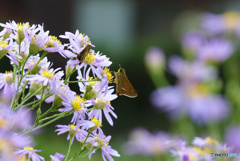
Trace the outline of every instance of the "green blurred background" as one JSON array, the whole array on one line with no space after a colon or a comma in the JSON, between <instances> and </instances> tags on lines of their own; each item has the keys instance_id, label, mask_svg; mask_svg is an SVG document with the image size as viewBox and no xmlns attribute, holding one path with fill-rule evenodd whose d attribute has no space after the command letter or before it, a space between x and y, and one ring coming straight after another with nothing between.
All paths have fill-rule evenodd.
<instances>
[{"instance_id":1,"label":"green blurred background","mask_svg":"<svg viewBox=\"0 0 240 161\"><path fill-rule=\"evenodd\" d=\"M88 35L95 46L95 50L100 51L109 57L113 63L110 69L117 72L119 62L126 71L129 79L138 92L139 96L133 99L125 97L120 97L112 102L119 119L115 120L112 128L104 119L103 124L103 129L106 135L112 135L112 139L110 145L120 153L122 157L113 159L126 161L149 160L146 158L126 156L122 150L122 144L127 141L128 134L133 128L140 127L144 127L151 131L160 130L167 131L171 128L171 124L164 113L159 111L152 106L149 99L150 94L155 88L148 74L144 64L144 57L147 50L152 46L157 46L163 49L167 57L173 54L179 54L180 49L179 42L179 31L184 30L185 25L194 25L194 21L187 19L182 20L182 17L189 17L189 19L196 13L201 12L211 12L220 13L229 9L236 10L240 10L240 1L235 0L180 0L176 1L172 0L141 0L137 1L131 0L21 0L0 0L0 22L4 23L10 20L14 20L17 22L30 22L30 24L44 24L45 30L49 30L51 35L60 36L66 31L75 32L76 29ZM69 124L71 118L66 118L42 130L40 133L35 135L36 149L42 149L41 155L47 159L49 155L58 152L66 154L68 145L68 141L66 141L66 134L59 136L54 132L56 124ZM58 54L48 54L49 60L53 62L53 68L60 67L64 68L66 60ZM0 72L12 69L6 57L1 62L1 67ZM94 154L92 160L97 161L102 159L100 154ZM70 87L77 90L78 86L74 85ZM187 23L179 25L179 21ZM169 77L170 81L174 78ZM50 106L46 105L46 109ZM79 146L75 143L75 147ZM85 158L82 160L89 160Z\"/></svg>"}]
</instances>

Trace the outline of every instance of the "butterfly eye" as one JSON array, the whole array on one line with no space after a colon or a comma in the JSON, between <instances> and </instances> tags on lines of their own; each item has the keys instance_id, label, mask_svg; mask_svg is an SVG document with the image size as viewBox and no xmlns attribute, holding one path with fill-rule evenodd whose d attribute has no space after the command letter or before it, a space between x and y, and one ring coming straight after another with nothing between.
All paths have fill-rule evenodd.
<instances>
[{"instance_id":1,"label":"butterfly eye","mask_svg":"<svg viewBox=\"0 0 240 161\"><path fill-rule=\"evenodd\" d=\"M120 68L120 72L123 72L122 68L121 70Z\"/></svg>"}]
</instances>

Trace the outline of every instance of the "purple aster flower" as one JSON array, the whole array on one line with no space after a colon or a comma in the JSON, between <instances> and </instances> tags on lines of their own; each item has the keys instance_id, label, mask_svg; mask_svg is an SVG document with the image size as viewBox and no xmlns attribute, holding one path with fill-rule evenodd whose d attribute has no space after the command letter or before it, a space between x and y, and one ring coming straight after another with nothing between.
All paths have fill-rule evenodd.
<instances>
[{"instance_id":1,"label":"purple aster flower","mask_svg":"<svg viewBox=\"0 0 240 161\"><path fill-rule=\"evenodd\" d=\"M229 127L226 132L225 135L225 141L227 144L232 146L234 152L240 152L240 140L239 136L240 132L240 127L238 126L234 126L236 127Z\"/></svg>"},{"instance_id":2,"label":"purple aster flower","mask_svg":"<svg viewBox=\"0 0 240 161\"><path fill-rule=\"evenodd\" d=\"M42 69L39 71L39 75L28 75L27 78L28 76L27 80L31 81L42 82L44 87L45 86L48 84L51 87L52 86L55 79L62 79L60 78L64 75L63 71L58 71L61 69L59 68L55 69L56 70L52 69Z\"/></svg>"},{"instance_id":3,"label":"purple aster flower","mask_svg":"<svg viewBox=\"0 0 240 161\"><path fill-rule=\"evenodd\" d=\"M40 58L39 54L32 56L29 57L24 67L24 69L28 69L29 71L36 65ZM43 69L47 70L50 66L50 61L49 63L47 57L44 57L39 63L37 66L38 66L38 70Z\"/></svg>"},{"instance_id":4,"label":"purple aster flower","mask_svg":"<svg viewBox=\"0 0 240 161\"><path fill-rule=\"evenodd\" d=\"M49 36L48 38L48 42L47 40L46 44L43 49L44 50L51 52L58 52L62 55L61 56L65 57L65 55L63 53L64 49L64 45L61 44L60 40L56 39L58 38L54 36Z\"/></svg>"},{"instance_id":5,"label":"purple aster flower","mask_svg":"<svg viewBox=\"0 0 240 161\"><path fill-rule=\"evenodd\" d=\"M104 93L104 95L106 95L109 89L113 88L108 86L109 83L112 82L113 77L111 73L108 68L103 68L105 69L99 68L98 73L101 73L101 81L85 82L79 82L78 84L81 92L83 92L85 97L86 87L90 85L91 85L92 89L95 93L95 95ZM91 80L95 78L89 76L90 70L89 68L86 73L87 74L82 75L81 70L78 70L78 74L77 79L80 80L80 79L84 81ZM116 98L116 95L112 95L112 96Z\"/></svg>"},{"instance_id":6,"label":"purple aster flower","mask_svg":"<svg viewBox=\"0 0 240 161\"><path fill-rule=\"evenodd\" d=\"M106 56L99 53L98 51L96 54L94 50L92 50L92 52L86 56L86 57L83 62L79 65L78 69L84 68L84 73L87 66L87 65L91 66L89 68L92 70L93 74L93 75L97 75L97 77L102 78L102 77L101 73L98 72L98 68L103 67L107 67L111 65L112 63Z\"/></svg>"},{"instance_id":7,"label":"purple aster flower","mask_svg":"<svg viewBox=\"0 0 240 161\"><path fill-rule=\"evenodd\" d=\"M24 149L16 149L15 154L19 156L25 158L23 159L28 159L28 160L32 159L32 161L39 161L44 160L42 161L46 160L35 152L39 152L42 150L37 150L31 147L27 146L28 147L24 147Z\"/></svg>"},{"instance_id":8,"label":"purple aster flower","mask_svg":"<svg viewBox=\"0 0 240 161\"><path fill-rule=\"evenodd\" d=\"M52 160L53 161L62 161L64 158L66 156L60 153L58 153L56 152L54 156L50 155L50 156Z\"/></svg>"},{"instance_id":9,"label":"purple aster flower","mask_svg":"<svg viewBox=\"0 0 240 161\"><path fill-rule=\"evenodd\" d=\"M96 152L98 148L102 150L102 157L104 161L107 161L108 158L109 161L113 161L113 157L112 159L111 155L113 156L120 157L119 153L116 150L112 149L110 145L108 145L111 138L111 136L108 136L106 137L103 132L99 132L98 135L96 132L93 137L88 138L87 143L89 143L93 146L92 147L90 150L93 148L94 150L90 153L89 154L89 159L91 159L92 154Z\"/></svg>"},{"instance_id":10,"label":"purple aster flower","mask_svg":"<svg viewBox=\"0 0 240 161\"><path fill-rule=\"evenodd\" d=\"M65 55L69 58L74 57L76 58L78 53L79 54L82 51L85 45L91 44L90 40L89 40L88 36L81 33L80 34L78 30L76 30L75 34L74 34L70 32L65 32L65 35L60 35L60 37L65 39L69 39L70 44L65 44L65 46L66 46L71 50L66 50L62 51L64 55ZM76 59L76 63L77 65L77 61Z\"/></svg>"},{"instance_id":11,"label":"purple aster flower","mask_svg":"<svg viewBox=\"0 0 240 161\"><path fill-rule=\"evenodd\" d=\"M94 106L92 110L90 111L88 116L91 118L94 117L98 119L98 120L102 122L102 112L103 112L105 117L111 126L113 126L113 122L111 117L110 114L115 118L117 118L117 115L113 112L114 108L115 107L111 106L110 101L111 101L118 97L114 94L112 94L114 90L115 89L110 89L106 92L108 93L102 93L98 94L97 98L91 100L91 105L93 105Z\"/></svg>"},{"instance_id":12,"label":"purple aster flower","mask_svg":"<svg viewBox=\"0 0 240 161\"><path fill-rule=\"evenodd\" d=\"M4 73L0 73L0 89L4 88L2 92L5 98L8 99L12 99L12 97L16 94L17 90L18 80L16 75L15 84L13 81L13 75L12 71L7 71ZM20 86L22 86L25 80L23 79L21 83L20 82Z\"/></svg>"},{"instance_id":13,"label":"purple aster flower","mask_svg":"<svg viewBox=\"0 0 240 161\"><path fill-rule=\"evenodd\" d=\"M78 69L84 68L84 73L85 73L87 65L89 65L94 75L96 74L100 79L101 77L100 73L97 72L97 68L102 67L107 67L111 65L112 63L106 56L101 54L98 52L96 53L92 48L83 61L80 65L77 65L80 62L76 59L73 59L69 60L67 64L72 66L73 67L76 65ZM60 37L62 38L69 39L70 44L67 44L69 50L65 50L65 55L69 55L72 57L76 58L79 53L84 49L86 45L91 44L91 43L88 37L82 34L81 35L77 29L75 35L69 32L66 32L65 35L61 35ZM93 45L92 45L93 47L95 46Z\"/></svg>"},{"instance_id":14,"label":"purple aster flower","mask_svg":"<svg viewBox=\"0 0 240 161\"><path fill-rule=\"evenodd\" d=\"M167 111L171 118L177 118L182 115L189 115L194 122L199 123L207 123L213 121L219 121L228 116L229 112L229 104L222 96L209 94L205 85L200 83L191 83L193 84L185 85L179 84L179 85L162 88L154 91L151 97L154 105Z\"/></svg>"},{"instance_id":15,"label":"purple aster flower","mask_svg":"<svg viewBox=\"0 0 240 161\"><path fill-rule=\"evenodd\" d=\"M74 137L72 139L72 144L74 140L75 137L76 139L76 140L80 142L85 139L88 133L85 130L81 129L80 128L80 124L75 125L73 124L69 125L55 125L59 128L56 130L54 130L58 132L57 135L59 135L67 132L69 133L67 137L67 141L68 140L70 139L70 136Z\"/></svg>"},{"instance_id":16,"label":"purple aster flower","mask_svg":"<svg viewBox=\"0 0 240 161\"><path fill-rule=\"evenodd\" d=\"M48 35L49 33L49 31L47 31L45 32L43 28L43 26L39 25L34 29L30 30L29 32L25 34L26 39L31 43L29 44L33 44L42 49L44 49L45 46L49 39ZM37 53L33 53L31 54L35 54Z\"/></svg>"},{"instance_id":17,"label":"purple aster flower","mask_svg":"<svg viewBox=\"0 0 240 161\"><path fill-rule=\"evenodd\" d=\"M197 55L197 59L204 61L208 61L221 62L225 61L227 59L233 54L234 50L233 45L228 41L221 39L211 39L213 40L206 41L198 48Z\"/></svg>"},{"instance_id":18,"label":"purple aster flower","mask_svg":"<svg viewBox=\"0 0 240 161\"><path fill-rule=\"evenodd\" d=\"M87 129L85 130L91 129L93 131L99 129L97 130L101 130L102 124L102 122L95 118L91 118L91 120L81 120L77 123L81 124L79 125L82 126L82 129Z\"/></svg>"},{"instance_id":19,"label":"purple aster flower","mask_svg":"<svg viewBox=\"0 0 240 161\"><path fill-rule=\"evenodd\" d=\"M103 67L107 67L111 65L112 63L105 55L101 55L99 52L95 53L95 51L91 49L89 53L87 55L81 64L79 66L79 61L76 59L72 59L67 62L67 65L73 67L76 65L78 66L76 68L79 70L83 68L84 69L84 73L86 73L86 70L88 65L90 66L89 68L93 73L93 75L97 75L97 77L102 78L102 76L100 72L99 73L99 68ZM77 57L77 55L74 56Z\"/></svg>"},{"instance_id":20,"label":"purple aster flower","mask_svg":"<svg viewBox=\"0 0 240 161\"><path fill-rule=\"evenodd\" d=\"M72 123L76 123L77 121L81 119L85 119L87 110L85 107L89 106L88 105L83 99L80 95L76 95L76 93L70 90L65 92L61 95L59 96L63 99L62 104L66 108L60 108L59 110L60 112L69 111L73 110L74 111L72 120L71 121Z\"/></svg>"},{"instance_id":21,"label":"purple aster flower","mask_svg":"<svg viewBox=\"0 0 240 161\"><path fill-rule=\"evenodd\" d=\"M9 40L11 41L6 41L0 40L0 58L1 58L7 54L9 54L9 56L8 56L12 62L18 65L18 63L17 59L19 59L22 57L20 56L15 54L12 50L14 46L13 43L12 39Z\"/></svg>"}]
</instances>

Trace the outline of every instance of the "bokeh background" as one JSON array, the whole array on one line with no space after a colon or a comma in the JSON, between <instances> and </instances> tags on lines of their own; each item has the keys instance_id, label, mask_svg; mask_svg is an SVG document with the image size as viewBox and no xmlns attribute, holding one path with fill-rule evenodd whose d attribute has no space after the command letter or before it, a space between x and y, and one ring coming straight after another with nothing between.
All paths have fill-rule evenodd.
<instances>
[{"instance_id":1,"label":"bokeh background","mask_svg":"<svg viewBox=\"0 0 240 161\"><path fill-rule=\"evenodd\" d=\"M194 15L201 12L208 12L221 13L227 10L240 10L240 1L235 0L180 0L176 1L172 0L149 0L147 1L141 0L66 0L0 0L0 22L3 23L13 20L17 22L28 22L31 24L44 24L45 30L49 30L51 35L60 36L66 31L75 32L76 29L90 37L92 43L96 46L95 50L100 51L109 57L113 63L111 66L111 70L115 71L119 68L118 63L126 70L129 79L139 94L137 98L132 99L123 96L112 102L112 104L118 117L114 122L113 128L105 121L103 121L103 129L106 135L112 135L111 146L121 154L121 158L115 158L115 160L148 160L148 158L138 158L131 156L126 156L122 150L122 144L127 141L129 132L134 128L139 127L144 127L151 131L158 130L168 131L171 127L171 123L165 114L152 106L149 98L152 91L156 88L153 83L144 64L144 57L148 49L153 46L157 46L163 49L167 58L173 54L179 54L180 48L179 40L180 32L186 27L181 23L179 25L179 21L186 22L186 25L194 25ZM41 155L47 158L50 154L54 154L56 151L65 154L67 150L68 142L65 135L57 136L55 132L55 126L51 125L35 135L36 149L42 149ZM59 55L48 55L48 59L53 62L53 67L64 67L67 61ZM6 64L5 68L0 68L1 73L10 68L7 58L0 62ZM100 154L94 154L92 160L102 160ZM66 124L69 122L70 118L55 123ZM168 76L168 80L175 82L174 77ZM70 88L77 88L77 85Z\"/></svg>"}]
</instances>

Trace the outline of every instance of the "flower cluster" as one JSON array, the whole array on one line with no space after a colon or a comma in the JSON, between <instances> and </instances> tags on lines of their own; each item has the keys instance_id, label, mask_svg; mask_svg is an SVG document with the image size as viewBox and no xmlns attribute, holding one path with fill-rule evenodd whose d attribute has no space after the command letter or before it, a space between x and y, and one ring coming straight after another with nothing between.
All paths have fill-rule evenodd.
<instances>
[{"instance_id":1,"label":"flower cluster","mask_svg":"<svg viewBox=\"0 0 240 161\"><path fill-rule=\"evenodd\" d=\"M171 136L161 132L153 134L143 129L134 130L130 135L130 139L124 146L128 154L137 155L144 155L156 158L156 160L173 160L173 159L166 155L170 152L174 160L185 161L192 161L205 160L209 161L222 160L239 160L240 144L239 133L240 135L240 129L238 125L240 122L239 116L240 108L239 93L240 89L239 64L239 46L240 14L234 11L221 14L204 13L197 16L200 17L199 22L200 25L193 29L191 28L187 33L185 30L180 39L181 55L167 57L163 50L157 47L152 47L146 52L145 63L153 82L157 89L153 91L150 98L153 105L162 110L170 117L169 130L176 135L181 136L184 140L172 138ZM194 138L190 147L185 140L191 140ZM211 138L216 138L219 140L224 140L225 144L221 143ZM204 139L196 136L211 136ZM218 122L224 122L221 126Z\"/></svg>"},{"instance_id":2,"label":"flower cluster","mask_svg":"<svg viewBox=\"0 0 240 161\"><path fill-rule=\"evenodd\" d=\"M9 58L12 65L13 69L4 73L0 73L0 88L3 99L9 102L8 107L1 106L0 118L3 129L7 129L15 123L13 119L19 119L16 125L24 129L22 133L29 135L33 131L41 128L61 118L72 115L72 121L67 125L57 125L58 129L56 131L60 134L67 132L69 133L67 140L70 140L70 147L75 137L81 144L80 150L72 159L79 157L84 150L89 150L89 158L98 148L102 150L103 159L107 158L113 160L111 156L119 156L118 152L112 149L108 144L112 136L105 137L101 128L104 114L109 124L113 126L113 122L112 117L117 118L117 116L114 112L114 108L110 102L118 97L114 92L113 86L108 86L114 79L108 67L112 64L108 57L93 49L94 46L87 35L82 34L77 30L75 33L67 32L59 38L67 39L69 43L63 44L54 36L49 35L49 31L45 31L43 25L31 25L28 23L18 24L13 21L5 24L0 23L0 26L4 28L0 33L0 59L5 56ZM27 145L15 146L15 148L24 148L17 150L15 154L23 158L30 158L34 161L44 160L44 158L36 154L37 150L29 146L31 143L23 142ZM49 62L46 56L48 54L59 54L67 60L65 71L60 68L52 69L52 62ZM25 106L29 110L37 109L37 113L34 124L32 125L25 121L21 121L25 116L21 113ZM80 90L74 91L69 88L69 83L77 83ZM65 156L56 152L56 156L51 156L52 160L62 160ZM81 55L87 46L91 48L82 58L80 62L77 56ZM42 103L45 102L52 105L50 108L42 112ZM11 140L11 135L7 135L5 131L2 140ZM71 76L75 73L78 73L74 81ZM36 97L35 101L29 102L32 97ZM20 114L15 116L11 110ZM6 117L9 122L5 122ZM66 157L68 158L69 150ZM11 144L15 145L15 141Z\"/></svg>"},{"instance_id":3,"label":"flower cluster","mask_svg":"<svg viewBox=\"0 0 240 161\"><path fill-rule=\"evenodd\" d=\"M186 141L177 137L173 137L166 133L161 131L154 133L152 133L143 128L137 128L132 131L129 136L129 141L125 143L123 147L126 153L130 155L142 155L146 156L155 157L161 156L161 160L168 160L166 159L172 160L181 161L216 161L221 160L225 156L229 154L234 154L234 156L230 156L224 158L225 161L235 160L239 159L238 154L234 150L232 146L228 146L228 144L224 143L220 143L216 140L212 139L211 137L207 137L204 139L200 137L195 137L192 142L192 146L188 145ZM166 157L163 156L166 155Z\"/></svg>"},{"instance_id":4,"label":"flower cluster","mask_svg":"<svg viewBox=\"0 0 240 161\"><path fill-rule=\"evenodd\" d=\"M199 124L206 124L212 122L218 122L229 116L230 105L228 100L221 93L224 87L222 86L223 82L221 76L220 78L218 67L233 57L233 53L237 50L233 42L226 33L212 35L206 34L210 31L203 27L199 27L200 29L196 31L191 31L184 34L181 38L181 45L183 53L183 58L179 56L172 56L167 63L165 63L164 52L160 52L155 49L155 53L159 55L161 61L159 61L161 65L158 70L163 72L156 73L152 76L154 83L158 81L163 81L165 66L167 64L168 70L166 70L177 78L177 82L175 85L171 85L165 80L165 84L160 84L158 89L154 91L151 98L154 105L166 111L170 117L175 119L181 117L179 116L188 115L195 122ZM207 22L205 21L213 22L213 20L207 20L208 17L204 14L201 22L202 26L206 26ZM154 55L150 54L154 51L151 48L146 55L146 60ZM148 67L153 65L146 62L147 67L153 71L152 67ZM226 13L228 17L237 14L235 13ZM157 76L155 75L161 75L161 79L154 80Z\"/></svg>"},{"instance_id":5,"label":"flower cluster","mask_svg":"<svg viewBox=\"0 0 240 161\"><path fill-rule=\"evenodd\" d=\"M183 141L179 144L177 144L173 149L169 150L173 157L176 157L176 160L191 161L210 161L221 160L224 158L219 155L224 155L232 152L232 148L228 146L227 145L227 144L220 143L216 140L212 139L211 137L207 137L204 139L196 136L192 142L193 146L189 146ZM229 158L225 157L224 160L229 161L227 160L232 160L234 159L230 157ZM237 159L238 158L233 158L235 159Z\"/></svg>"}]
</instances>

